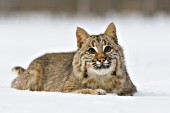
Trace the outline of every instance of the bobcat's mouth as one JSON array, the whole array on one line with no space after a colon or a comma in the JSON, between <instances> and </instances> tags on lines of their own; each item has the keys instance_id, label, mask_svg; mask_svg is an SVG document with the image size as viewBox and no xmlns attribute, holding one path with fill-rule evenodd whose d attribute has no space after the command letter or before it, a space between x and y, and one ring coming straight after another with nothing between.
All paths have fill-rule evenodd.
<instances>
[{"instance_id":1,"label":"bobcat's mouth","mask_svg":"<svg viewBox=\"0 0 170 113\"><path fill-rule=\"evenodd\" d=\"M110 68L111 63L107 61L103 63L96 61L97 62L93 63L94 69L99 69L97 70L102 69L106 69Z\"/></svg>"},{"instance_id":2,"label":"bobcat's mouth","mask_svg":"<svg viewBox=\"0 0 170 113\"><path fill-rule=\"evenodd\" d=\"M110 65L106 64L108 65L102 64L100 66L96 66L93 68L98 69L106 69L110 67Z\"/></svg>"},{"instance_id":3,"label":"bobcat's mouth","mask_svg":"<svg viewBox=\"0 0 170 113\"><path fill-rule=\"evenodd\" d=\"M90 73L94 73L101 76L106 75L111 72L115 70L116 66L116 64L110 61L109 63L109 61L101 63L102 62L95 61L97 62L93 62L93 67L88 70Z\"/></svg>"}]
</instances>

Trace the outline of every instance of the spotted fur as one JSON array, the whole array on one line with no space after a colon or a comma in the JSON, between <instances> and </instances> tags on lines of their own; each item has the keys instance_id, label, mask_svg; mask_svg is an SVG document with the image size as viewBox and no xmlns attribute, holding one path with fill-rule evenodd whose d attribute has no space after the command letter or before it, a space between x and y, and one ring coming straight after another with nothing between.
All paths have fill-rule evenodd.
<instances>
[{"instance_id":1,"label":"spotted fur","mask_svg":"<svg viewBox=\"0 0 170 113\"><path fill-rule=\"evenodd\" d=\"M88 94L93 94L102 95L108 93L115 93L119 95L133 95L137 91L128 74L126 68L125 64L123 51L122 47L118 44L118 40L117 38L115 25L112 22L107 28L104 34L96 35L90 35L82 28L78 27L76 32L78 49L76 52L66 53L52 53L44 55L34 60L26 70L20 67L12 68L16 72L18 76L13 80L11 87L23 90L42 91L51 91L68 92Z\"/></svg>"}]
</instances>

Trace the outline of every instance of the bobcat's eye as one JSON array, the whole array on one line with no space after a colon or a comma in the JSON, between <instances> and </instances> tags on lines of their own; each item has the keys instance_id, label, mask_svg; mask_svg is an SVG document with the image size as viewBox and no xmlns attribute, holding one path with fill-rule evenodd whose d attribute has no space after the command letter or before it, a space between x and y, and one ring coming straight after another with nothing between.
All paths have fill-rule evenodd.
<instances>
[{"instance_id":1,"label":"bobcat's eye","mask_svg":"<svg viewBox=\"0 0 170 113\"><path fill-rule=\"evenodd\" d=\"M106 46L104 49L104 52L110 52L112 48L110 46Z\"/></svg>"},{"instance_id":2,"label":"bobcat's eye","mask_svg":"<svg viewBox=\"0 0 170 113\"><path fill-rule=\"evenodd\" d=\"M94 54L95 53L95 49L93 48L89 48L88 51L90 54Z\"/></svg>"}]
</instances>

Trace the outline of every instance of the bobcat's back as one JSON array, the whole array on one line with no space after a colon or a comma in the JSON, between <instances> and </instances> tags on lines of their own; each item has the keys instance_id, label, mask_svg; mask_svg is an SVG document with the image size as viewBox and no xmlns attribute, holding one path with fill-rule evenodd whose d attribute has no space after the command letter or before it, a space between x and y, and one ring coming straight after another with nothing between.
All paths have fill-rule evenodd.
<instances>
[{"instance_id":1,"label":"bobcat's back","mask_svg":"<svg viewBox=\"0 0 170 113\"><path fill-rule=\"evenodd\" d=\"M46 91L62 91L63 86L66 81L71 74L73 73L72 68L72 63L73 57L75 53L74 52L70 53L54 53L46 54L34 60L26 70L20 67L16 67L12 69L17 72L18 76L13 82L11 86L19 89L41 90ZM29 86L33 86L31 87L29 89Z\"/></svg>"}]
</instances>

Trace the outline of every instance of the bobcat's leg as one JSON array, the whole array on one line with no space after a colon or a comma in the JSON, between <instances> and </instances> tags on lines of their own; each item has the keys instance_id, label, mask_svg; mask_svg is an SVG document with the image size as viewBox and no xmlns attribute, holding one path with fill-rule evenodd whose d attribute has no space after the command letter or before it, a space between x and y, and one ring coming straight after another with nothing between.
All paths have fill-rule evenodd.
<instances>
[{"instance_id":1,"label":"bobcat's leg","mask_svg":"<svg viewBox=\"0 0 170 113\"><path fill-rule=\"evenodd\" d=\"M90 89L79 89L72 92L84 94L99 95L106 95L106 91L102 89L94 89L96 90Z\"/></svg>"},{"instance_id":2,"label":"bobcat's leg","mask_svg":"<svg viewBox=\"0 0 170 113\"><path fill-rule=\"evenodd\" d=\"M81 80L76 77L74 75L72 76L68 76L70 77L66 80L62 90L62 92L71 93L79 93L84 94L99 95L106 95L106 91L102 89L94 89L84 88L82 85Z\"/></svg>"},{"instance_id":3,"label":"bobcat's leg","mask_svg":"<svg viewBox=\"0 0 170 113\"><path fill-rule=\"evenodd\" d=\"M137 91L136 86L133 84L128 74L128 72L126 78L126 79L122 87L121 91L117 93L119 96L133 96L135 92L136 94Z\"/></svg>"},{"instance_id":4,"label":"bobcat's leg","mask_svg":"<svg viewBox=\"0 0 170 113\"><path fill-rule=\"evenodd\" d=\"M41 80L42 78L42 74L40 70L38 69L35 69L27 71L30 73L31 77L29 81L29 86L30 86L29 90L34 91L41 91L42 89L42 84Z\"/></svg>"}]
</instances>

